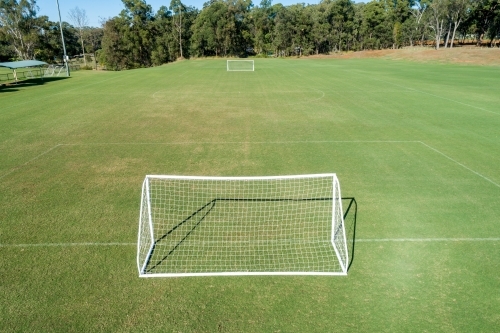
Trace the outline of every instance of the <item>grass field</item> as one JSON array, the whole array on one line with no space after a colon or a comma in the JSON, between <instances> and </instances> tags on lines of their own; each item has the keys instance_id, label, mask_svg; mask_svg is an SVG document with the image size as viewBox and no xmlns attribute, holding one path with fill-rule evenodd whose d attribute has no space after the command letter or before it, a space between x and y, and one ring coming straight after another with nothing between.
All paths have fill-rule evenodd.
<instances>
[{"instance_id":1,"label":"grass field","mask_svg":"<svg viewBox=\"0 0 500 333\"><path fill-rule=\"evenodd\" d=\"M427 64L375 59L351 60L255 59L255 72L226 72L226 60L197 60L183 61L156 68L118 72L76 71L70 79L56 78L0 88L0 331L87 332L97 331L238 332L494 332L500 328L500 67ZM337 172L344 197L355 197L358 206L354 258L347 277L216 277L160 279L139 279L136 264L136 242L142 180L146 174L168 174L221 176L263 176Z\"/></svg>"}]
</instances>

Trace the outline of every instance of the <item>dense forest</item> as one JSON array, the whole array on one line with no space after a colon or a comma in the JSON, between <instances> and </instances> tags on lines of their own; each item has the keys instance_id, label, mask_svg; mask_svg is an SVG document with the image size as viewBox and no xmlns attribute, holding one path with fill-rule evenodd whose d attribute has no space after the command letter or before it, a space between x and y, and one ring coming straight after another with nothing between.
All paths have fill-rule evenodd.
<instances>
[{"instance_id":1,"label":"dense forest","mask_svg":"<svg viewBox=\"0 0 500 333\"><path fill-rule=\"evenodd\" d=\"M100 64L108 69L117 70L159 65L181 58L219 56L223 57L270 56L299 56L339 52L422 46L438 48L455 47L466 40L478 45L496 47L500 42L500 0L375 0L364 3L355 3L350 0L323 0L318 4L307 5L303 3L287 6L267 0L255 4L250 0L211 0L205 3L201 10L184 4L179 0L172 0L168 6L163 6L155 13L145 0L122 0L124 7L119 15L103 21L101 27L87 27L85 12L77 7L70 13L71 23L63 22L62 26L67 53L75 57L86 53L95 54ZM62 61L62 47L59 23L52 22L45 16L38 16L36 0L0 0L0 60L40 59L49 62Z\"/></svg>"}]
</instances>

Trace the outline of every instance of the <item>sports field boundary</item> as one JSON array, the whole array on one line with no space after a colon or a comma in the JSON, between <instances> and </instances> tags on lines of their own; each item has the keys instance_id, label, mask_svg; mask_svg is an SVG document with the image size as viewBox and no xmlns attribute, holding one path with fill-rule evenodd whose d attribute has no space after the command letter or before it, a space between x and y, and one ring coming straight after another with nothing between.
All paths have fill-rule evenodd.
<instances>
[{"instance_id":1,"label":"sports field boundary","mask_svg":"<svg viewBox=\"0 0 500 333\"><path fill-rule=\"evenodd\" d=\"M488 178L481 174L473 170L461 163L452 158L438 150L437 149L430 146L423 142L419 142L428 148L434 151L448 159L453 162L459 165L464 168L480 177L496 186L500 188L500 184L497 183Z\"/></svg>"}]
</instances>

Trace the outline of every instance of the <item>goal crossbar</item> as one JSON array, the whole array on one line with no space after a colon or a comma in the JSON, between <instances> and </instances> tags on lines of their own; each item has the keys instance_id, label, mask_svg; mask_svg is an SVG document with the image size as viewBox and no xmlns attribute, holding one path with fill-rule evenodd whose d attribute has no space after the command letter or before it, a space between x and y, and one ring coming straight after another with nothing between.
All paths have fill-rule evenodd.
<instances>
[{"instance_id":1,"label":"goal crossbar","mask_svg":"<svg viewBox=\"0 0 500 333\"><path fill-rule=\"evenodd\" d=\"M140 277L219 276L248 275L347 275L348 254L339 183L335 174L317 174L315 175L248 177L216 177L148 175L143 182L137 252L137 265Z\"/></svg>"}]
</instances>

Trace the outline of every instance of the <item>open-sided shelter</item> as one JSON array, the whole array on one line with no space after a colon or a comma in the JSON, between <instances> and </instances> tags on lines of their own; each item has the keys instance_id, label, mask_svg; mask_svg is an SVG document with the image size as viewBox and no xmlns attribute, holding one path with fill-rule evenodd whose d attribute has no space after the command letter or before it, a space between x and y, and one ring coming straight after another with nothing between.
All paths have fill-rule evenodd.
<instances>
[{"instance_id":1,"label":"open-sided shelter","mask_svg":"<svg viewBox=\"0 0 500 333\"><path fill-rule=\"evenodd\" d=\"M16 70L20 68L40 67L41 66L47 65L47 63L42 61L34 60L22 60L24 61L6 62L0 63L0 67L5 67L13 70L13 77L16 82L18 81L18 75ZM40 77L42 77L41 71L40 73ZM34 77L34 74L30 76Z\"/></svg>"}]
</instances>

